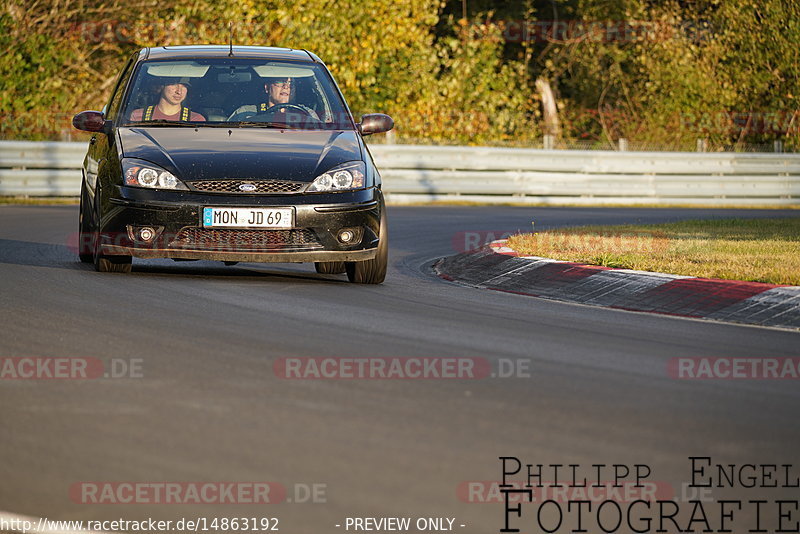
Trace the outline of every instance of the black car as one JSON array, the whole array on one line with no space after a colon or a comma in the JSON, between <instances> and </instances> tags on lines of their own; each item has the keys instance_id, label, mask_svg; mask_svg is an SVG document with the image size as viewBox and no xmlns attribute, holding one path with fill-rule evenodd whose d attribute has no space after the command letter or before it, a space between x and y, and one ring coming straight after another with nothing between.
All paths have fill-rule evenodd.
<instances>
[{"instance_id":1,"label":"black car","mask_svg":"<svg viewBox=\"0 0 800 534\"><path fill-rule=\"evenodd\" d=\"M346 273L351 282L382 283L387 269L387 224L380 176L362 136L391 130L394 121L385 114L368 114L356 124L341 92L323 62L309 51L278 48L210 45L145 48L132 55L121 72L104 112L84 111L72 118L75 128L93 133L84 163L80 211L81 261L94 263L97 271L131 272L132 257L235 262L314 262L318 273Z\"/></svg>"}]
</instances>

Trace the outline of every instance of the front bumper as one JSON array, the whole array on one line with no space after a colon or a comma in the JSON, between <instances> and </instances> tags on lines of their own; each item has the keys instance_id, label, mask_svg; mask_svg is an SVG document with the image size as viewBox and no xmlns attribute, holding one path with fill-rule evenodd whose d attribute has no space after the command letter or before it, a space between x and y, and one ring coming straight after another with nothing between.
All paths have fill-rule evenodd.
<instances>
[{"instance_id":1,"label":"front bumper","mask_svg":"<svg viewBox=\"0 0 800 534\"><path fill-rule=\"evenodd\" d=\"M137 188L119 187L105 204L100 224L100 249L103 255L123 255L141 258L162 258L254 262L362 261L374 258L377 250L383 200L379 189L373 188L353 192L307 195L256 195L248 196L206 195L193 192L141 190ZM289 229L250 229L204 228L201 221L203 208L208 206L227 207L291 207L294 212L294 226ZM357 239L347 245L338 240L338 232L346 228L355 230ZM138 238L138 230L144 227L154 228L156 237L146 242Z\"/></svg>"},{"instance_id":2,"label":"front bumper","mask_svg":"<svg viewBox=\"0 0 800 534\"><path fill-rule=\"evenodd\" d=\"M110 244L103 244L102 253L106 255L123 255L141 258L165 258L195 260L209 260L247 262L309 262L332 261L360 261L372 259L376 256L377 248L354 251L319 251L297 252L255 252L212 250L143 248L129 247Z\"/></svg>"}]
</instances>

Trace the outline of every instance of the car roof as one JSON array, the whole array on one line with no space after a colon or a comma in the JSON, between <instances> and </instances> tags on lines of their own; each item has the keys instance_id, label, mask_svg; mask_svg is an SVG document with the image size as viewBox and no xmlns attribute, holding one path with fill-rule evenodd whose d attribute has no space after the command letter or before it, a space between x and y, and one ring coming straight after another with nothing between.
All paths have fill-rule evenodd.
<instances>
[{"instance_id":1,"label":"car roof","mask_svg":"<svg viewBox=\"0 0 800 534\"><path fill-rule=\"evenodd\" d=\"M200 57L204 58L215 57L226 57L230 55L231 49L230 45L182 45L178 46L165 46L142 49L142 59L160 59ZM288 48L253 46L234 46L232 48L233 53L231 57L240 57L317 62L321 62L317 56L307 51Z\"/></svg>"}]
</instances>

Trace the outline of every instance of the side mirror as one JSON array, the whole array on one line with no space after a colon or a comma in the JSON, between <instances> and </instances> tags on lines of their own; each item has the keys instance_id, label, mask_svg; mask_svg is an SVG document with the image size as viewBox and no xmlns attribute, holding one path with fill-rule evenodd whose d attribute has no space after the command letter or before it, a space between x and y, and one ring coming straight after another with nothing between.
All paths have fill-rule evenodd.
<instances>
[{"instance_id":1,"label":"side mirror","mask_svg":"<svg viewBox=\"0 0 800 534\"><path fill-rule=\"evenodd\" d=\"M75 128L82 131L91 132L100 132L107 133L106 126L106 122L111 122L105 120L103 113L98 111L83 111L73 116L72 123Z\"/></svg>"},{"instance_id":2,"label":"side mirror","mask_svg":"<svg viewBox=\"0 0 800 534\"><path fill-rule=\"evenodd\" d=\"M358 126L362 135L368 135L376 133L382 133L390 131L394 126L394 122L392 118L385 114L376 113L378 114L367 114L362 116L361 122Z\"/></svg>"}]
</instances>

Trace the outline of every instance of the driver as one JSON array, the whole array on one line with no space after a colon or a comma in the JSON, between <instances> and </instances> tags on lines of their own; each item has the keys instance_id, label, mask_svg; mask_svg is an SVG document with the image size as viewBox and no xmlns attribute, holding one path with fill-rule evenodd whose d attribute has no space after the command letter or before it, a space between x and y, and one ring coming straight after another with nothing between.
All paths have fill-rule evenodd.
<instances>
[{"instance_id":1,"label":"driver","mask_svg":"<svg viewBox=\"0 0 800 534\"><path fill-rule=\"evenodd\" d=\"M292 103L295 96L296 81L293 78L287 77L281 78L268 78L264 86L264 89L268 99L255 105L247 105L241 106L234 111L228 119L232 121L240 120L269 111L284 113L300 109L314 119L319 120L318 114L311 108L302 104ZM284 109L281 104L288 104Z\"/></svg>"},{"instance_id":2,"label":"driver","mask_svg":"<svg viewBox=\"0 0 800 534\"><path fill-rule=\"evenodd\" d=\"M191 85L189 77L173 78L165 80L159 91L159 100L157 104L133 110L130 117L130 121L151 121L156 120L179 121L206 121L205 117L199 113L193 112L189 108L182 105L187 96Z\"/></svg>"}]
</instances>

